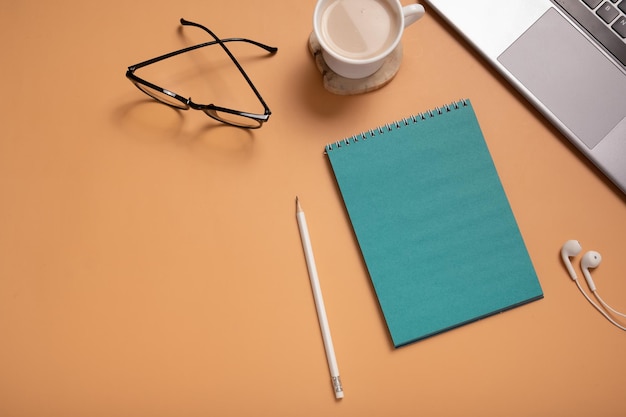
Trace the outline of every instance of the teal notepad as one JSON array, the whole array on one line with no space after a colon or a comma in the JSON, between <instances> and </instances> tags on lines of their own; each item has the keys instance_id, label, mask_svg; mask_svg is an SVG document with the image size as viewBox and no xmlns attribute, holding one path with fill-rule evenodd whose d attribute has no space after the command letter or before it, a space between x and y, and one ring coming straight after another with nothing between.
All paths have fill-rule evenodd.
<instances>
[{"instance_id":1,"label":"teal notepad","mask_svg":"<svg viewBox=\"0 0 626 417\"><path fill-rule=\"evenodd\" d=\"M398 347L489 316L543 297L542 290L470 102L464 100L368 131L326 146L326 153L329 159L394 345Z\"/></svg>"}]
</instances>

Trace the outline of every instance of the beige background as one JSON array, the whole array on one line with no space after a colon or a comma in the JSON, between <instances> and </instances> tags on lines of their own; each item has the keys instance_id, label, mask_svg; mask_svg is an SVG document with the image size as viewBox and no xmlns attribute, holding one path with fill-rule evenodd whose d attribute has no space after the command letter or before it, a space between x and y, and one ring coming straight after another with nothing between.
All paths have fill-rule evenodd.
<instances>
[{"instance_id":1,"label":"beige background","mask_svg":"<svg viewBox=\"0 0 626 417\"><path fill-rule=\"evenodd\" d=\"M608 323L582 297L560 263L558 252L565 239L574 238L603 254L605 262L593 274L601 294L616 307L626 311L625 245L626 199L554 129L431 12L404 33L404 60L398 76L382 90L361 96L341 97L326 93L306 46L315 1L166 1L48 2L27 0L0 4L0 74L2 82L0 153L0 416L381 416L551 416L626 415L626 334ZM546 299L397 350L393 350L322 147L327 143L414 113L463 98L471 98L545 293ZM178 112L148 100L123 77L128 65L207 39L195 29L178 30L180 16L203 23L222 37L243 36L280 47L275 57L242 56L242 62L274 113L262 130L245 131L219 125L198 111ZM346 397L334 400L296 222L294 200L299 195L307 215ZM198 69L189 58L172 78ZM213 74L207 70L200 82L211 83Z\"/></svg>"}]
</instances>

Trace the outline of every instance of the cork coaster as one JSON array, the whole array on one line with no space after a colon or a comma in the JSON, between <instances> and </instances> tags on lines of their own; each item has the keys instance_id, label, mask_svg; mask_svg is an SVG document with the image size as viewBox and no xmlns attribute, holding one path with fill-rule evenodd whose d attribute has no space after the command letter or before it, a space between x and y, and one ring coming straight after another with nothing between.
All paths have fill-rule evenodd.
<instances>
[{"instance_id":1,"label":"cork coaster","mask_svg":"<svg viewBox=\"0 0 626 417\"><path fill-rule=\"evenodd\" d=\"M376 90L384 86L390 82L398 72L402 58L402 44L400 43L387 59L381 68L375 73L365 78L359 79L353 79L342 77L331 70L324 61L321 51L321 47L314 33L311 33L308 43L309 51L313 55L317 67L322 75L324 88L330 92L339 95L352 95L361 94Z\"/></svg>"}]
</instances>

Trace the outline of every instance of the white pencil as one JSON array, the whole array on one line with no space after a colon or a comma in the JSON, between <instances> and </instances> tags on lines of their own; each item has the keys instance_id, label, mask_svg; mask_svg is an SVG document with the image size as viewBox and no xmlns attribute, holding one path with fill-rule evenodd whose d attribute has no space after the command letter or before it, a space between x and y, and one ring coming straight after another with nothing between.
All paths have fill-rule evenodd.
<instances>
[{"instance_id":1,"label":"white pencil","mask_svg":"<svg viewBox=\"0 0 626 417\"><path fill-rule=\"evenodd\" d=\"M332 383L336 398L339 399L344 397L343 389L341 383L339 372L327 318L322 294L311 244L304 212L303 212L298 198L296 196L296 211L298 224L312 288L318 317L322 335L331 378Z\"/></svg>"}]
</instances>

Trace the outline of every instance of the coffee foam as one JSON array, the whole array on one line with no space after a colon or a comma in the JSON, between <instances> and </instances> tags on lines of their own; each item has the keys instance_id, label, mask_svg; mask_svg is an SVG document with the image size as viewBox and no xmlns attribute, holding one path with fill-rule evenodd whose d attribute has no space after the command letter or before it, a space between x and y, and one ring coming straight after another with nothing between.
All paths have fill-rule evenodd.
<instances>
[{"instance_id":1,"label":"coffee foam","mask_svg":"<svg viewBox=\"0 0 626 417\"><path fill-rule=\"evenodd\" d=\"M338 0L329 3L321 16L321 31L328 46L338 54L345 57L355 59L366 59L374 57L385 51L392 45L400 30L400 20L390 5L385 0Z\"/></svg>"}]
</instances>

